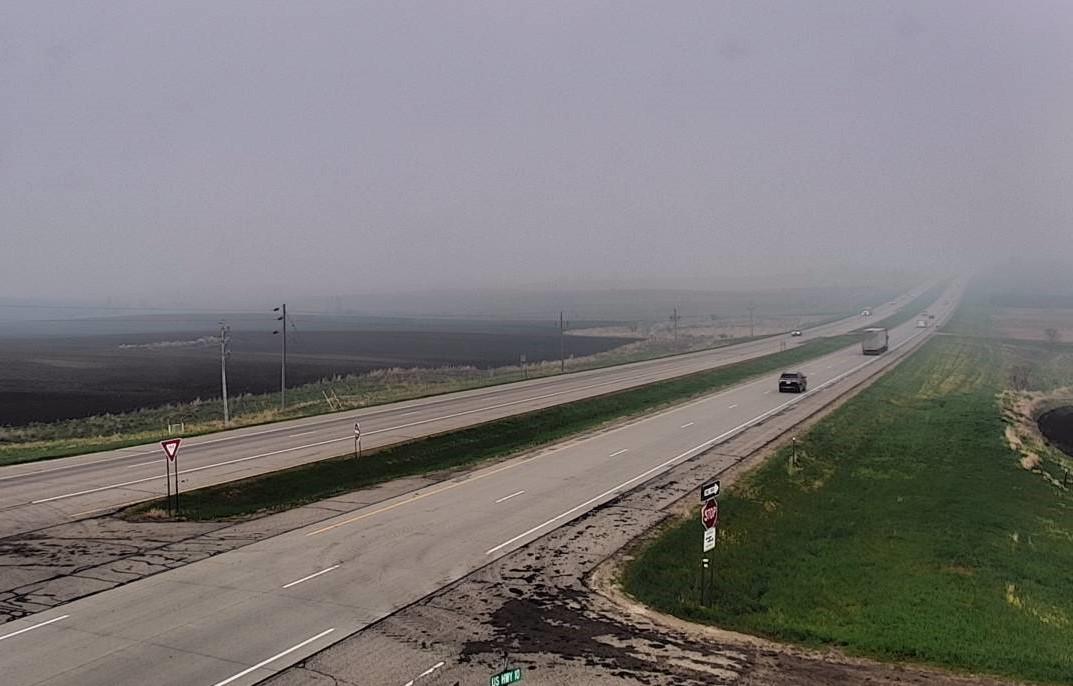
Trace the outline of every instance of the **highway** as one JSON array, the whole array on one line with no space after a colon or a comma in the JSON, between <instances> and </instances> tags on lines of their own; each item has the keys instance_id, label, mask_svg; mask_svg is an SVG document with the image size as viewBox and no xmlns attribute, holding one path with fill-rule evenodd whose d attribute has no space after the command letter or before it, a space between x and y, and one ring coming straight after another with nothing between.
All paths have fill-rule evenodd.
<instances>
[{"instance_id":1,"label":"highway","mask_svg":"<svg viewBox=\"0 0 1073 686\"><path fill-rule=\"evenodd\" d=\"M135 684L249 686L530 541L723 440L883 358L865 357L853 346L799 366L810 377L807 395L783 395L776 391L777 374L768 375L609 430L475 470L462 478L438 484L229 552L6 624L0 630L0 657L5 683L14 686ZM916 329L913 320L891 331L891 346L902 346L932 332L934 328ZM958 300L948 292L948 304L931 308L941 322Z\"/></svg>"},{"instance_id":2,"label":"highway","mask_svg":"<svg viewBox=\"0 0 1073 686\"><path fill-rule=\"evenodd\" d=\"M816 338L846 333L889 315L927 289L930 283L874 309L871 318L852 317L809 329L799 338L783 336L672 357L401 402L359 410L228 431L184 440L178 456L181 490L185 491L340 455L352 449L354 422L361 422L363 449L370 449L512 415L679 376L787 349ZM100 514L128 504L162 496L166 488L164 455L155 444L0 468L0 538Z\"/></svg>"}]
</instances>

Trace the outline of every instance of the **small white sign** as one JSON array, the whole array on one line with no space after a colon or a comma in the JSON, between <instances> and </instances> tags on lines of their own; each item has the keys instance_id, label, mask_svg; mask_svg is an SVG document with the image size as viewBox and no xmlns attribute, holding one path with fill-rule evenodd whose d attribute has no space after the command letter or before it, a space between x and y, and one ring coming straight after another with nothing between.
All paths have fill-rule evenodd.
<instances>
[{"instance_id":1,"label":"small white sign","mask_svg":"<svg viewBox=\"0 0 1073 686\"><path fill-rule=\"evenodd\" d=\"M716 544L716 536L717 528L711 528L706 530L705 528L703 546L703 552L708 552L714 549Z\"/></svg>"},{"instance_id":2,"label":"small white sign","mask_svg":"<svg viewBox=\"0 0 1073 686\"><path fill-rule=\"evenodd\" d=\"M361 434L360 426L358 422L355 422L354 427L354 432L355 438L360 438Z\"/></svg>"}]
</instances>

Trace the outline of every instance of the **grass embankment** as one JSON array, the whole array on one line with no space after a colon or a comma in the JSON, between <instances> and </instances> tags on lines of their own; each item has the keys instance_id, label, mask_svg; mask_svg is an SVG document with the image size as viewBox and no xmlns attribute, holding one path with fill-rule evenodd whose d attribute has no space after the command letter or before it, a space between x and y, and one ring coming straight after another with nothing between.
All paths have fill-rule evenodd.
<instances>
[{"instance_id":1,"label":"grass embankment","mask_svg":"<svg viewBox=\"0 0 1073 686\"><path fill-rule=\"evenodd\" d=\"M782 451L721 496L722 529L715 557L714 603L699 607L696 588L701 532L696 516L670 526L623 571L626 591L645 602L677 616L787 641L838 647L850 653L897 661L905 660L1047 682L1073 683L1073 496L1019 466L1018 457L1003 441L1004 424L996 397L1003 385L1003 349L997 342L940 337L819 424L800 441L797 468L790 468L788 451Z\"/></svg>"},{"instance_id":2,"label":"grass embankment","mask_svg":"<svg viewBox=\"0 0 1073 686\"><path fill-rule=\"evenodd\" d=\"M484 423L480 425L365 453L360 460L348 455L182 494L183 517L192 520L218 519L286 509L397 478L461 467L550 443L616 419L637 414L706 394L757 375L769 373L837 350L853 343L857 337L849 335L816 340L794 349L671 380ZM163 499L136 506L129 511L134 517L165 508Z\"/></svg>"}]
</instances>

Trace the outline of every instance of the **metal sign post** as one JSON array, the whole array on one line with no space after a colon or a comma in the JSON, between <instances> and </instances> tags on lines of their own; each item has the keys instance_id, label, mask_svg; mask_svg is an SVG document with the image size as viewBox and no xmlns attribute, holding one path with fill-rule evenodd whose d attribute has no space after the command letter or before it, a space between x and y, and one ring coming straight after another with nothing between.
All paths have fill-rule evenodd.
<instances>
[{"instance_id":1,"label":"metal sign post","mask_svg":"<svg viewBox=\"0 0 1073 686\"><path fill-rule=\"evenodd\" d=\"M169 519L172 515L172 509L171 480L171 459L167 457L165 461L166 467L166 484L167 494L166 499Z\"/></svg>"},{"instance_id":2,"label":"metal sign post","mask_svg":"<svg viewBox=\"0 0 1073 686\"><path fill-rule=\"evenodd\" d=\"M175 479L175 505L174 512L178 515L179 473L177 462L177 455L181 442L182 438L174 438L165 441L161 441L160 444L166 456L166 472L168 487L167 495L168 503L169 516L172 515L171 465L175 463L174 471Z\"/></svg>"},{"instance_id":3,"label":"metal sign post","mask_svg":"<svg viewBox=\"0 0 1073 686\"><path fill-rule=\"evenodd\" d=\"M717 542L719 510L716 498L720 490L720 481L712 480L701 486L701 496L703 504L701 510L701 520L704 530L702 551L706 554L714 550ZM700 592L700 601L702 605L708 605L708 596L714 593L714 558L702 557Z\"/></svg>"}]
</instances>

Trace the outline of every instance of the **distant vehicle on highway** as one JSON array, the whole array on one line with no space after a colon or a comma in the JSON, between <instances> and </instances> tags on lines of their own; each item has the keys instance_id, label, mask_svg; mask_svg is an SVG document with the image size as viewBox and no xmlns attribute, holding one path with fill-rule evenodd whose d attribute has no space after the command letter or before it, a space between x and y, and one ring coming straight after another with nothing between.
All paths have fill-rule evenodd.
<instances>
[{"instance_id":1,"label":"distant vehicle on highway","mask_svg":"<svg viewBox=\"0 0 1073 686\"><path fill-rule=\"evenodd\" d=\"M880 327L874 327L863 330L864 337L862 340L862 354L867 355L879 355L888 350L889 344L888 329Z\"/></svg>"},{"instance_id":2,"label":"distant vehicle on highway","mask_svg":"<svg viewBox=\"0 0 1073 686\"><path fill-rule=\"evenodd\" d=\"M785 392L791 392L799 393L807 391L807 378L805 374L800 372L783 372L779 378L778 387L780 393Z\"/></svg>"},{"instance_id":3,"label":"distant vehicle on highway","mask_svg":"<svg viewBox=\"0 0 1073 686\"><path fill-rule=\"evenodd\" d=\"M798 337L802 336L802 331L798 330L792 330L790 334L791 337Z\"/></svg>"},{"instance_id":4,"label":"distant vehicle on highway","mask_svg":"<svg viewBox=\"0 0 1073 686\"><path fill-rule=\"evenodd\" d=\"M871 311L868 309L864 309L863 311L862 309L860 316L867 317L867 316L871 316Z\"/></svg>"},{"instance_id":5,"label":"distant vehicle on highway","mask_svg":"<svg viewBox=\"0 0 1073 686\"><path fill-rule=\"evenodd\" d=\"M919 328L926 328L928 325L928 320L922 318L917 320L916 327Z\"/></svg>"},{"instance_id":6,"label":"distant vehicle on highway","mask_svg":"<svg viewBox=\"0 0 1073 686\"><path fill-rule=\"evenodd\" d=\"M929 313L928 316L928 318L933 320L935 319L935 315Z\"/></svg>"}]
</instances>

